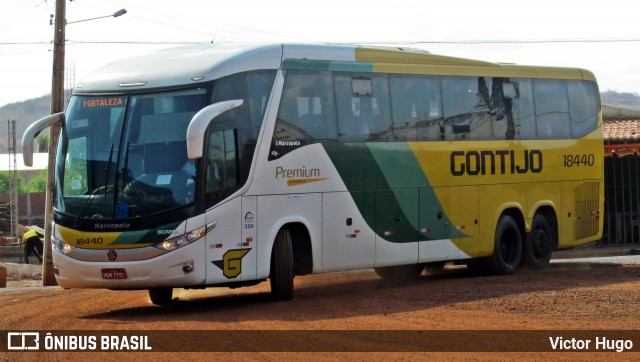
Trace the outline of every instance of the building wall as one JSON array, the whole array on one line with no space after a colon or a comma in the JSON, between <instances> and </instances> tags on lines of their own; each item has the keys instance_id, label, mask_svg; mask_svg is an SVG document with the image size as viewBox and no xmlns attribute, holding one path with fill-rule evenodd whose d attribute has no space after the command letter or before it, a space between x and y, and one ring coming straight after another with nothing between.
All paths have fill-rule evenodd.
<instances>
[{"instance_id":1,"label":"building wall","mask_svg":"<svg viewBox=\"0 0 640 362\"><path fill-rule=\"evenodd\" d=\"M35 193L18 193L18 212L19 216L18 220L20 224L27 225L37 225L43 227L44 223L45 209L46 202L45 201L45 192L39 192ZM10 195L7 193L0 193L0 203L9 205L10 200ZM0 218L5 219L7 224L9 223L10 215L0 215ZM5 223L0 223L0 230L6 234L8 231L3 227ZM31 212L29 214L28 202L28 198L30 198L30 208ZM3 207L2 214L5 214L5 209Z\"/></svg>"},{"instance_id":2,"label":"building wall","mask_svg":"<svg viewBox=\"0 0 640 362\"><path fill-rule=\"evenodd\" d=\"M605 157L605 197L604 230L603 238L599 243L605 245L640 245L640 157L633 154L623 157Z\"/></svg>"}]
</instances>

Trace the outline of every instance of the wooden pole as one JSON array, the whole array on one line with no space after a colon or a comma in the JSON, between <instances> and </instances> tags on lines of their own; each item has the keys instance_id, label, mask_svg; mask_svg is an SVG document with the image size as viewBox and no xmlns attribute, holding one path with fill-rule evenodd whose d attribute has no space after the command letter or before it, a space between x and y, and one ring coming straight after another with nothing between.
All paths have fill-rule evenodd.
<instances>
[{"instance_id":1,"label":"wooden pole","mask_svg":"<svg viewBox=\"0 0 640 362\"><path fill-rule=\"evenodd\" d=\"M57 0L56 3L54 23L54 38L52 80L50 113L53 114L64 111L64 83L65 61L65 37L66 15L66 0ZM49 146L48 155L48 170L46 194L45 223L45 239L44 246L42 281L44 286L50 286L57 285L53 271L52 250L52 230L54 175L56 150L60 131L60 125L56 124L50 128Z\"/></svg>"}]
</instances>

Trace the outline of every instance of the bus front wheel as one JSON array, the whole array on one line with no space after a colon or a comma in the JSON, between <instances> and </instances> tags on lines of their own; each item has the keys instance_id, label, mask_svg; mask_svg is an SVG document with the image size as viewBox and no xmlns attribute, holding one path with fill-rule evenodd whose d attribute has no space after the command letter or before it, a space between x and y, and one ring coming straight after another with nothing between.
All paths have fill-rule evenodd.
<instances>
[{"instance_id":1,"label":"bus front wheel","mask_svg":"<svg viewBox=\"0 0 640 362\"><path fill-rule=\"evenodd\" d=\"M173 289L164 287L162 288L153 288L148 290L150 300L153 304L161 306L170 304L172 299L172 295Z\"/></svg>"},{"instance_id":2,"label":"bus front wheel","mask_svg":"<svg viewBox=\"0 0 640 362\"><path fill-rule=\"evenodd\" d=\"M271 257L270 277L271 293L274 300L292 300L294 293L294 286L293 282L294 276L294 269L292 243L290 232L286 229L282 229L278 233L275 239Z\"/></svg>"},{"instance_id":3,"label":"bus front wheel","mask_svg":"<svg viewBox=\"0 0 640 362\"><path fill-rule=\"evenodd\" d=\"M489 256L485 261L489 271L495 274L512 274L516 272L520 264L522 256L522 234L517 222L511 215L504 215L500 217L497 225L494 240L494 250L493 255Z\"/></svg>"}]
</instances>

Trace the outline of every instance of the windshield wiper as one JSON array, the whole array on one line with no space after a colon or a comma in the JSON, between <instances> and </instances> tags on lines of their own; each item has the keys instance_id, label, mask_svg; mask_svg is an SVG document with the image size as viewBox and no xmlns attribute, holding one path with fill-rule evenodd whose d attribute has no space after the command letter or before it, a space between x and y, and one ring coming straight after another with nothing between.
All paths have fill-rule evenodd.
<instances>
[{"instance_id":1,"label":"windshield wiper","mask_svg":"<svg viewBox=\"0 0 640 362\"><path fill-rule=\"evenodd\" d=\"M134 179L133 175L131 171L128 167L129 161L129 156L130 144L128 141L127 144L125 154L124 166L121 170L122 180L122 191L124 196L125 191L125 187L129 187L133 192L133 196L139 210L139 215L142 216L145 226L149 226L148 217L145 208L143 208L143 202L137 189L135 185Z\"/></svg>"},{"instance_id":2,"label":"windshield wiper","mask_svg":"<svg viewBox=\"0 0 640 362\"><path fill-rule=\"evenodd\" d=\"M82 223L82 219L87 209L95 198L99 190L99 189L92 191L92 192L84 203L73 224L73 228L79 228ZM103 178L105 183L104 188L104 197L106 198L108 187L109 173L110 175L113 156L114 144L112 143L110 150L107 166L104 171L100 178L95 184L100 184Z\"/></svg>"}]
</instances>

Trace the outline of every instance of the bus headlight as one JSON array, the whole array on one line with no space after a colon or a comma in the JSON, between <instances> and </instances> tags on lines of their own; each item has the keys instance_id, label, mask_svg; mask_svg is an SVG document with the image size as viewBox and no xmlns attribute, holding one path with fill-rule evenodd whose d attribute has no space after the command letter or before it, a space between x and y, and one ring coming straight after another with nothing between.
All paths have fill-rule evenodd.
<instances>
[{"instance_id":1,"label":"bus headlight","mask_svg":"<svg viewBox=\"0 0 640 362\"><path fill-rule=\"evenodd\" d=\"M162 242L155 245L155 247L165 250L170 251L174 250L189 244L203 237L206 233L206 227L200 228L175 238L168 239Z\"/></svg>"},{"instance_id":2,"label":"bus headlight","mask_svg":"<svg viewBox=\"0 0 640 362\"><path fill-rule=\"evenodd\" d=\"M74 249L76 247L69 244L68 244L62 240L56 238L52 238L52 244L55 249L56 250L61 253L66 255L67 254Z\"/></svg>"}]
</instances>

